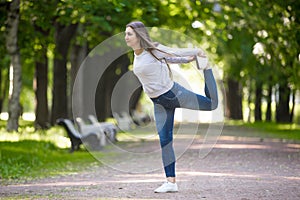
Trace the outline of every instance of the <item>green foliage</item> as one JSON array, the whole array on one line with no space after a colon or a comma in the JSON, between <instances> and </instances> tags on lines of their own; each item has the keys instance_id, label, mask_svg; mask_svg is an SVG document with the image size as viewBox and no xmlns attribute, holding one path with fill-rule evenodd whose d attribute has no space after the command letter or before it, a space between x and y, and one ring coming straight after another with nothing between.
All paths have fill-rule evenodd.
<instances>
[{"instance_id":1,"label":"green foliage","mask_svg":"<svg viewBox=\"0 0 300 200\"><path fill-rule=\"evenodd\" d=\"M266 0L250 2L245 0L225 0L220 2L221 9L220 14L213 17L217 24L226 24L223 30L216 35L219 45L219 54L226 63L226 70L228 75L237 80L245 81L250 78L260 82L266 83L270 80L272 85L288 78L292 85L299 85L299 81L295 79L299 72L296 67L300 68L299 61L299 47L300 43L297 40L299 32L299 21L296 16L299 9L300 4L292 0L284 1L275 1L271 2ZM261 52L252 53L256 44L260 44L262 48Z\"/></svg>"},{"instance_id":2,"label":"green foliage","mask_svg":"<svg viewBox=\"0 0 300 200\"><path fill-rule=\"evenodd\" d=\"M251 80L265 84L274 85L287 80L289 86L293 89L300 89L299 50L300 40L299 11L300 5L299 1L291 0L282 1L278 0L273 1L263 0L257 1L237 0L204 1L196 0L192 1L184 0L151 0L147 1L115 0L66 0L62 1L50 0L23 0L21 4L18 42L21 52L23 87L28 88L21 93L22 103L33 102L33 83L35 62L44 60L45 51L48 53L49 63L53 62L49 55L53 55L55 47L54 43L55 25L79 24L73 44L82 45L88 43L89 48L91 49L112 35L123 32L126 24L133 20L141 20L149 27L155 26L183 32L197 40L210 56L224 71L224 75L236 80L245 85ZM9 60L5 47L5 22L7 15L6 6L4 2L0 7L0 52L2 56L0 63L0 68L3 72L0 81L1 93L7 81L4 77L8 76ZM253 54L254 48L257 44L261 45L263 51ZM193 29L192 24L196 21L200 23L199 27ZM26 109L33 111L33 106L25 105ZM52 82L51 73L49 74L49 86ZM48 71L52 72L50 64Z\"/></svg>"}]
</instances>

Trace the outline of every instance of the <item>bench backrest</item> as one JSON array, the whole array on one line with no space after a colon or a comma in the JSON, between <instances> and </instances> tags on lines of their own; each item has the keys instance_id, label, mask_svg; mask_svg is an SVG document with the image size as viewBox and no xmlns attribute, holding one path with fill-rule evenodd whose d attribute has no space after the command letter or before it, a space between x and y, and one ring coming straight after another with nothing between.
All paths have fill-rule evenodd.
<instances>
[{"instance_id":1,"label":"bench backrest","mask_svg":"<svg viewBox=\"0 0 300 200\"><path fill-rule=\"evenodd\" d=\"M64 122L67 129L68 129L67 131L74 136L78 138L81 138L81 136L77 130L76 130L74 125L71 120L67 119L63 119L63 123Z\"/></svg>"}]
</instances>

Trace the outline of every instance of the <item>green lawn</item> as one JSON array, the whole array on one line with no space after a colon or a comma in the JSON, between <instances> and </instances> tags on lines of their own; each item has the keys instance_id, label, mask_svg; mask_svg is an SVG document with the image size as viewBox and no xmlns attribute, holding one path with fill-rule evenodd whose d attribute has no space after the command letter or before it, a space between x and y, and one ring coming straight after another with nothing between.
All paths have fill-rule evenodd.
<instances>
[{"instance_id":1,"label":"green lawn","mask_svg":"<svg viewBox=\"0 0 300 200\"><path fill-rule=\"evenodd\" d=\"M280 124L272 122L264 122L246 123L239 121L229 121L224 124L231 126L235 126L238 127L242 129L246 129L248 133L249 132L253 134L251 135L247 134L247 136L250 136L264 138L271 138L282 139L300 141L300 125L298 124Z\"/></svg>"},{"instance_id":2,"label":"green lawn","mask_svg":"<svg viewBox=\"0 0 300 200\"><path fill-rule=\"evenodd\" d=\"M69 153L69 149L70 143L63 128L58 127L54 127L46 131L35 131L31 123L22 124L19 133L7 133L2 121L2 124L0 130L0 159L1 163L0 167L1 175L0 179L4 183L8 181L20 181L28 179L40 178L50 176L75 173L93 165L99 165L100 163L87 151L82 147L80 150L73 153ZM96 153L101 156L102 152Z\"/></svg>"}]
</instances>

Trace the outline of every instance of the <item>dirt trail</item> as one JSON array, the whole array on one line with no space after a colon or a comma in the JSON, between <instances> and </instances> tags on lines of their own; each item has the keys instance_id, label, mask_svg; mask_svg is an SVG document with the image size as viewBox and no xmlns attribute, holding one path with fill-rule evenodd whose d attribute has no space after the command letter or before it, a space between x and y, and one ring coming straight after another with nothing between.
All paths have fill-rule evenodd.
<instances>
[{"instance_id":1,"label":"dirt trail","mask_svg":"<svg viewBox=\"0 0 300 200\"><path fill-rule=\"evenodd\" d=\"M157 194L152 191L164 181L162 169L155 164L156 155L146 155L136 159L134 156L127 160L123 154L114 158L119 160L113 167L105 165L97 166L90 170L73 175L35 180L24 184L0 185L0 193L1 199L74 199L164 199L193 200L197 199L214 200L251 200L255 199L264 200L295 200L300 199L300 144L295 142L283 142L279 140L263 140L256 138L229 136L222 135L215 146L205 158L199 158L199 149L203 147L201 140L195 139L178 160L177 165L177 180L179 189L178 193ZM127 144L128 150L138 151L148 149L156 149L158 144L155 140L150 142ZM229 135L241 135L239 130L233 130L224 128L224 133L235 133ZM143 169L145 173L135 173L129 169Z\"/></svg>"}]
</instances>

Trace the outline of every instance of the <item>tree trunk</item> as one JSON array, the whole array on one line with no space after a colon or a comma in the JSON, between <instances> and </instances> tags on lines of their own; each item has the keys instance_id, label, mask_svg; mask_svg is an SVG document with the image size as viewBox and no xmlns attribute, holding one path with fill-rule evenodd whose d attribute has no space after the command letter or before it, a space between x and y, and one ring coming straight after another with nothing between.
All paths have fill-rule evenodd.
<instances>
[{"instance_id":1,"label":"tree trunk","mask_svg":"<svg viewBox=\"0 0 300 200\"><path fill-rule=\"evenodd\" d=\"M1 69L0 72L0 113L2 113L3 109L4 100L6 99L7 95L7 93L9 85L9 77L8 73L9 69L8 70L4 69L6 70ZM9 65L10 64L6 65L9 66Z\"/></svg>"},{"instance_id":2,"label":"tree trunk","mask_svg":"<svg viewBox=\"0 0 300 200\"><path fill-rule=\"evenodd\" d=\"M9 6L7 24L6 47L9 54L11 58L11 70L13 70L13 78L12 82L10 86L11 94L10 92L9 104L8 109L9 117L7 125L7 131L18 131L19 123L19 118L21 110L20 101L20 96L22 84L21 79L21 69L20 54L18 46L18 32L19 18L20 0L12 0Z\"/></svg>"},{"instance_id":3,"label":"tree trunk","mask_svg":"<svg viewBox=\"0 0 300 200\"><path fill-rule=\"evenodd\" d=\"M80 98L81 95L79 91L80 91L80 88L79 88L77 83L76 87L78 88L75 88L75 84L74 83L76 78L79 78L77 75L77 73L82 63L86 57L88 53L88 45L86 44L82 46L78 45L75 45L72 47L70 59L71 63L71 79L70 90L71 94L70 97L73 97L68 100L70 106L69 107L69 113L73 113L72 108L72 104L73 104L72 100L78 98L76 99ZM81 76L81 74L78 75L79 76Z\"/></svg>"},{"instance_id":4,"label":"tree trunk","mask_svg":"<svg viewBox=\"0 0 300 200\"><path fill-rule=\"evenodd\" d=\"M271 108L272 102L272 87L270 84L268 87L267 105L266 115L266 119L265 120L269 122L272 120L272 106Z\"/></svg>"},{"instance_id":5,"label":"tree trunk","mask_svg":"<svg viewBox=\"0 0 300 200\"><path fill-rule=\"evenodd\" d=\"M36 35L40 37L39 40L41 41L40 45L43 47L39 50L36 50L35 55L36 53L35 60L35 75L34 86L36 99L35 116L36 116L35 123L35 128L38 129L40 128L43 129L49 128L50 123L49 120L50 115L49 117L48 97L47 93L48 89L48 63L47 48L48 44L47 43L44 39L48 37L49 37L50 31L49 29L45 30L38 25L34 24L35 31L41 33Z\"/></svg>"},{"instance_id":6,"label":"tree trunk","mask_svg":"<svg viewBox=\"0 0 300 200\"><path fill-rule=\"evenodd\" d=\"M112 107L111 101L112 93L116 84L121 77L128 71L128 67L130 63L130 61L127 55L123 55L116 60L109 66L100 80L99 83L96 94L96 110L98 119L101 121L105 120L108 117L112 116ZM123 107L122 108L116 110L125 110L123 111L130 110L125 108L125 107L129 105L119 105ZM120 71L117 73L115 72ZM124 99L122 100L125 100L125 96Z\"/></svg>"},{"instance_id":7,"label":"tree trunk","mask_svg":"<svg viewBox=\"0 0 300 200\"><path fill-rule=\"evenodd\" d=\"M258 83L256 83L255 96L255 121L262 121L262 113L261 108L262 104L261 106L262 96L262 84Z\"/></svg>"},{"instance_id":8,"label":"tree trunk","mask_svg":"<svg viewBox=\"0 0 300 200\"><path fill-rule=\"evenodd\" d=\"M290 120L289 103L290 87L289 89L287 79L285 82L280 84L279 87L279 97L276 108L276 121L280 123L288 123Z\"/></svg>"},{"instance_id":9,"label":"tree trunk","mask_svg":"<svg viewBox=\"0 0 300 200\"><path fill-rule=\"evenodd\" d=\"M137 79L133 76L132 72L128 72L128 68L130 61L127 55L123 55L117 58L113 57L110 50L105 53L96 53L89 56L80 68L76 76L72 100L73 117L80 117L85 119L92 114L96 116L99 121L103 121L107 118L112 116L115 107L117 112L120 111L128 111L133 106L129 106L130 96L137 86ZM121 90L116 91L116 86L121 86ZM113 94L117 94L117 98L113 97ZM118 105L115 105L115 100ZM112 63L112 58L114 58Z\"/></svg>"},{"instance_id":10,"label":"tree trunk","mask_svg":"<svg viewBox=\"0 0 300 200\"><path fill-rule=\"evenodd\" d=\"M35 127L44 129L49 127L49 116L48 101L47 94L48 74L48 66L47 51L48 50L44 49L44 60L43 58L41 62L37 61L36 64L35 79L35 83L36 106L35 115L36 113Z\"/></svg>"},{"instance_id":11,"label":"tree trunk","mask_svg":"<svg viewBox=\"0 0 300 200\"><path fill-rule=\"evenodd\" d=\"M75 35L77 24L72 24L68 26L62 26L58 24L56 25L55 42L56 46L55 51L53 79L53 94L52 105L51 124L55 124L58 118L68 118L67 91L67 66L66 68L67 61L68 51L72 37Z\"/></svg>"},{"instance_id":12,"label":"tree trunk","mask_svg":"<svg viewBox=\"0 0 300 200\"><path fill-rule=\"evenodd\" d=\"M227 82L228 86L227 93L226 98L227 96L227 117L231 118L232 119L240 120L243 119L242 108L242 93L241 88L239 82L234 80L230 78L228 78Z\"/></svg>"},{"instance_id":13,"label":"tree trunk","mask_svg":"<svg viewBox=\"0 0 300 200\"><path fill-rule=\"evenodd\" d=\"M251 122L252 112L251 106L252 100L252 95L253 97L252 92L252 82L253 81L249 80L248 93L247 106L248 104L248 115L247 122Z\"/></svg>"},{"instance_id":14,"label":"tree trunk","mask_svg":"<svg viewBox=\"0 0 300 200\"><path fill-rule=\"evenodd\" d=\"M3 102L5 94L3 90L3 86L4 82L2 78L3 74L2 76L2 70L0 70L0 114L2 112ZM1 69L1 65L0 67Z\"/></svg>"},{"instance_id":15,"label":"tree trunk","mask_svg":"<svg viewBox=\"0 0 300 200\"><path fill-rule=\"evenodd\" d=\"M292 92L292 106L290 114L290 118L289 122L292 123L293 122L294 112L296 104L296 91L295 88Z\"/></svg>"}]
</instances>

